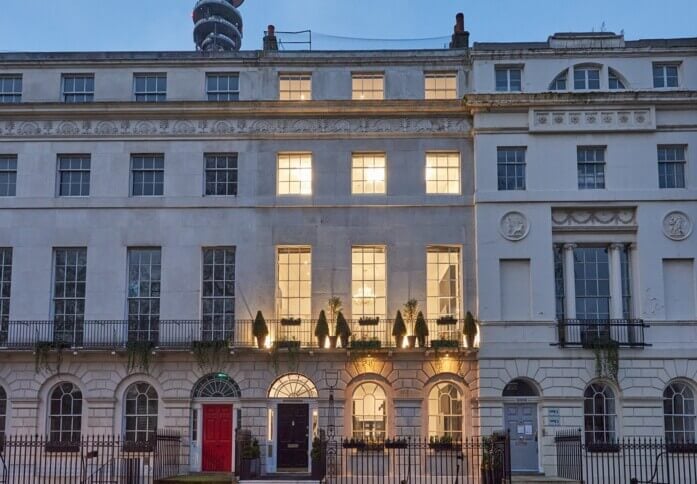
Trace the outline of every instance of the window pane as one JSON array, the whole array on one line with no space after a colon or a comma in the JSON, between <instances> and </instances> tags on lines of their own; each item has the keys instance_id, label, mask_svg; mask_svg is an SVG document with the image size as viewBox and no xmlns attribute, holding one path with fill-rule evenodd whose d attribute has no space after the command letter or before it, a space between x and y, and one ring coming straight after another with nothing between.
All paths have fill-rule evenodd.
<instances>
[{"instance_id":1,"label":"window pane","mask_svg":"<svg viewBox=\"0 0 697 484\"><path fill-rule=\"evenodd\" d=\"M429 194L458 194L461 192L460 187L460 157L458 153L426 153L426 192Z\"/></svg>"},{"instance_id":2,"label":"window pane","mask_svg":"<svg viewBox=\"0 0 697 484\"><path fill-rule=\"evenodd\" d=\"M278 159L277 182L277 195L312 195L312 155L308 153L302 153L300 154L279 154Z\"/></svg>"}]
</instances>

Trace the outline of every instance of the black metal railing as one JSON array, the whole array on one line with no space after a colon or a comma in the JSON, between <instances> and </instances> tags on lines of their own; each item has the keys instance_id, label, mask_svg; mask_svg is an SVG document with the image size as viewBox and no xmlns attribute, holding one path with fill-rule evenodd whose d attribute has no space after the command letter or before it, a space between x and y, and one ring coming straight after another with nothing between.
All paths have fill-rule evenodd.
<instances>
[{"instance_id":1,"label":"black metal railing","mask_svg":"<svg viewBox=\"0 0 697 484\"><path fill-rule=\"evenodd\" d=\"M557 473L559 477L577 480L589 484L624 483L635 484L692 483L697 482L697 443L671 443L657 437L629 437L602 444L584 443L581 430L567 430L558 432L555 438L557 457Z\"/></svg>"},{"instance_id":2,"label":"black metal railing","mask_svg":"<svg viewBox=\"0 0 697 484\"><path fill-rule=\"evenodd\" d=\"M83 436L75 442L54 442L45 436L5 436L0 443L0 483L23 483L44 484L73 483L86 484L109 483L128 483L153 484L159 480L179 475L185 470L183 452L180 435L172 431L159 430L150 441L137 446L130 445L119 436L105 436L97 435Z\"/></svg>"},{"instance_id":3,"label":"black metal railing","mask_svg":"<svg viewBox=\"0 0 697 484\"><path fill-rule=\"evenodd\" d=\"M510 458L510 443L507 435L503 434L496 437L474 437L461 440L439 440L435 442L421 439L404 437L379 441L358 441L353 439L338 441L329 440L327 444L326 480L327 484L388 484L406 482L413 484L428 484L436 482L446 484L500 484L510 482L511 473Z\"/></svg>"},{"instance_id":4,"label":"black metal railing","mask_svg":"<svg viewBox=\"0 0 697 484\"><path fill-rule=\"evenodd\" d=\"M649 326L640 319L566 319L558 321L558 344L562 347L574 347L593 348L597 346L606 346L612 344L623 347L633 347L640 348L648 345L645 340L645 329Z\"/></svg>"}]
</instances>

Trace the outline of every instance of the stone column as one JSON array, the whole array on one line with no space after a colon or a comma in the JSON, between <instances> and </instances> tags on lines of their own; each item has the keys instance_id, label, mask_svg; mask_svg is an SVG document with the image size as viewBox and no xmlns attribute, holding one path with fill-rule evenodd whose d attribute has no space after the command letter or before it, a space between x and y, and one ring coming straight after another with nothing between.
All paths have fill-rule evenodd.
<instances>
[{"instance_id":1,"label":"stone column","mask_svg":"<svg viewBox=\"0 0 697 484\"><path fill-rule=\"evenodd\" d=\"M564 280L565 302L565 319L576 319L575 287L574 253L574 251L577 245L568 243L563 245L564 257Z\"/></svg>"},{"instance_id":2,"label":"stone column","mask_svg":"<svg viewBox=\"0 0 697 484\"><path fill-rule=\"evenodd\" d=\"M610 244L610 296L610 319L622 319L623 315L622 292L621 263L621 252L624 248L624 244L616 243Z\"/></svg>"}]
</instances>

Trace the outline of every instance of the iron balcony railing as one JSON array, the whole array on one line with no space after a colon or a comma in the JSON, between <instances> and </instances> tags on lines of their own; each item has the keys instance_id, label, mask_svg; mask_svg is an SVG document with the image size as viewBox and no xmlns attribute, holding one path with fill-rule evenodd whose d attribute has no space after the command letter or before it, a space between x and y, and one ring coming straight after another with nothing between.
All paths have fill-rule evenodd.
<instances>
[{"instance_id":1,"label":"iron balcony railing","mask_svg":"<svg viewBox=\"0 0 697 484\"><path fill-rule=\"evenodd\" d=\"M254 335L254 320L168 320L153 318L142 318L127 320L64 320L0 321L0 349L21 350L32 350L41 345L47 345L55 349L76 349L105 350L124 349L131 343L151 342L153 348L176 350L189 350L195 341L226 341L231 348L289 348L320 349L320 339L315 336L316 320L275 319L265 321L268 334L259 341ZM351 333L346 346L339 337L334 337L336 323L328 323L331 337L322 341L323 349L339 348L372 350L397 348L398 340L393 336L394 320L389 319L369 320L347 320ZM466 347L463 331L463 319L427 320L428 334L421 343L414 334L413 324L405 320L407 334L401 342L401 348L419 348L456 349Z\"/></svg>"},{"instance_id":2,"label":"iron balcony railing","mask_svg":"<svg viewBox=\"0 0 697 484\"><path fill-rule=\"evenodd\" d=\"M650 327L640 319L565 319L558 321L558 344L562 347L573 347L594 348L600 346L614 345L622 347L634 347L638 348L649 346L645 340L645 328Z\"/></svg>"}]
</instances>

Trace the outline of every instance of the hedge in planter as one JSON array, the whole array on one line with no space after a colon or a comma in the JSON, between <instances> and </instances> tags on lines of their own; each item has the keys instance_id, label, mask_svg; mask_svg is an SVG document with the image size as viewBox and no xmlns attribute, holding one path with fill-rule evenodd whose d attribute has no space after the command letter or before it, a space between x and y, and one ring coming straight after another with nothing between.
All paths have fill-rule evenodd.
<instances>
[{"instance_id":1,"label":"hedge in planter","mask_svg":"<svg viewBox=\"0 0 697 484\"><path fill-rule=\"evenodd\" d=\"M453 340L445 339L436 339L431 341L431 347L435 349L449 349L453 348L454 349L458 348L458 342Z\"/></svg>"},{"instance_id":2,"label":"hedge in planter","mask_svg":"<svg viewBox=\"0 0 697 484\"><path fill-rule=\"evenodd\" d=\"M419 310L416 320L414 331L416 337L420 348L426 348L426 339L429 335L428 326L424 317L423 313Z\"/></svg>"},{"instance_id":3,"label":"hedge in planter","mask_svg":"<svg viewBox=\"0 0 697 484\"><path fill-rule=\"evenodd\" d=\"M252 329L252 333L257 342L257 346L260 350L264 348L265 340L269 333L268 327L261 311L258 311L254 320Z\"/></svg>"},{"instance_id":4,"label":"hedge in planter","mask_svg":"<svg viewBox=\"0 0 697 484\"><path fill-rule=\"evenodd\" d=\"M398 309L395 319L392 331L392 335L395 340L395 344L398 349L403 347L404 339L407 333L407 329L404 320L400 311Z\"/></svg>"},{"instance_id":5,"label":"hedge in planter","mask_svg":"<svg viewBox=\"0 0 697 484\"><path fill-rule=\"evenodd\" d=\"M351 341L350 346L351 349L360 350L376 350L381 348L381 341L376 338L371 339L367 339L355 340Z\"/></svg>"},{"instance_id":6,"label":"hedge in planter","mask_svg":"<svg viewBox=\"0 0 697 484\"><path fill-rule=\"evenodd\" d=\"M318 347L321 349L326 348L326 343L329 336L329 327L325 312L324 310L321 310L316 325L314 334L317 339Z\"/></svg>"}]
</instances>

